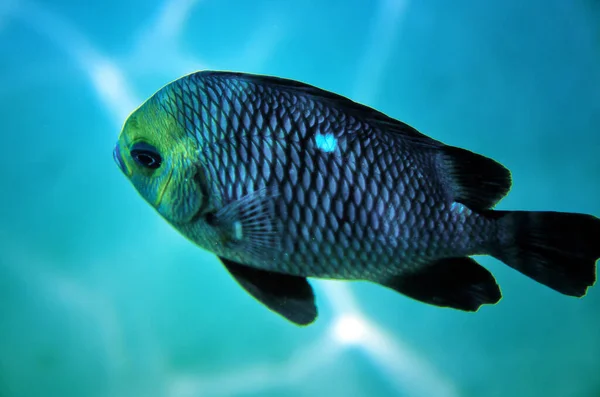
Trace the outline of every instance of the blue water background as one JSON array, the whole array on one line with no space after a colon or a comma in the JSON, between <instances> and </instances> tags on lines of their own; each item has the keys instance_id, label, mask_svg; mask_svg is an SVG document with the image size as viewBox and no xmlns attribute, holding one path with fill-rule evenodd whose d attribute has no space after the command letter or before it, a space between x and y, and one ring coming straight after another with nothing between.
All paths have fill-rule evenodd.
<instances>
[{"instance_id":1,"label":"blue water background","mask_svg":"<svg viewBox=\"0 0 600 397\"><path fill-rule=\"evenodd\" d=\"M128 113L164 84L184 74L206 68L263 73L302 80L373 106L448 144L464 147L498 160L513 171L514 187L499 209L546 209L600 214L600 2L591 0L402 0L303 0L299 1L191 0L146 1L0 0L0 182L0 397L76 396L95 397L289 396L600 397L600 289L595 288L582 300L562 296L490 258L478 259L495 274L505 296L499 304L471 314L424 305L372 284L351 282L349 292L338 282L315 282L321 318L310 328L296 328L246 296L211 254L189 244L144 203L113 163L111 152L121 125ZM354 324L369 324L353 345L337 326L341 310L354 297ZM331 303L337 295L342 306Z\"/></svg>"}]
</instances>

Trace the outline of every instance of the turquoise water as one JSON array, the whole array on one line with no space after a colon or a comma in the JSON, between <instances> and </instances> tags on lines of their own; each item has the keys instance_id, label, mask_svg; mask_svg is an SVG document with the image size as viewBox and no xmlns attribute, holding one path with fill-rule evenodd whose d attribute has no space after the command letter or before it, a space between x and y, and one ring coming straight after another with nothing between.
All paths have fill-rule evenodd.
<instances>
[{"instance_id":1,"label":"turquoise water","mask_svg":"<svg viewBox=\"0 0 600 397\"><path fill-rule=\"evenodd\" d=\"M309 328L297 328L263 308L238 287L213 256L187 243L142 201L112 161L112 149L122 123L129 112L161 86L186 73L207 68L270 74L302 80L367 103L445 142L495 158L513 171L514 189L498 208L573 211L600 214L600 3L592 0L513 0L483 1L407 0L250 1L236 0L105 1L101 2L0 0L0 106L3 153L0 169L0 397L85 396L191 397L196 396L333 396L498 397L503 396L600 397L600 288L592 288L584 300L561 296L487 257L479 260L496 275L505 297L498 305L470 314L428 306L367 283L315 282L321 318Z\"/></svg>"}]
</instances>

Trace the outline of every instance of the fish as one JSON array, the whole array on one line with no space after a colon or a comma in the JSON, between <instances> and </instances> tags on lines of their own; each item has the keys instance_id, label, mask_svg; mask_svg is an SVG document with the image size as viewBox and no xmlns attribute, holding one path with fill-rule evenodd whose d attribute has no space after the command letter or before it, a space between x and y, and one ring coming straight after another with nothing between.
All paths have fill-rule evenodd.
<instances>
[{"instance_id":1,"label":"fish","mask_svg":"<svg viewBox=\"0 0 600 397\"><path fill-rule=\"evenodd\" d=\"M495 305L503 295L492 273L471 257L487 254L539 283L567 296L583 297L596 280L596 262L600 257L600 219L590 214L543 211L494 210L511 189L512 181L510 170L490 158L437 141L405 123L341 95L299 81L272 76L237 72L206 70L185 75L160 88L126 119L113 152L115 162L144 200L154 207L160 216L194 244L216 256L238 284L264 306L300 327L314 323L319 313L310 279L322 279L372 282L426 304L476 313L483 305Z\"/></svg>"}]
</instances>

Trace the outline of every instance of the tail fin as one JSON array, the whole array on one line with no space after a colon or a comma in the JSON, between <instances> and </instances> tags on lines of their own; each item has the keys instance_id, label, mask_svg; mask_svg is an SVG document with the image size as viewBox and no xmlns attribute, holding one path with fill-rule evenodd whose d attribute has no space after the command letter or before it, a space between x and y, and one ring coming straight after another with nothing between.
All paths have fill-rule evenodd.
<instances>
[{"instance_id":1,"label":"tail fin","mask_svg":"<svg viewBox=\"0 0 600 397\"><path fill-rule=\"evenodd\" d=\"M586 295L587 288L596 282L596 262L600 257L600 219L586 214L552 212L499 211L488 211L487 214L498 219L500 223L500 244L491 251L491 255L531 278L563 294L579 297Z\"/></svg>"}]
</instances>

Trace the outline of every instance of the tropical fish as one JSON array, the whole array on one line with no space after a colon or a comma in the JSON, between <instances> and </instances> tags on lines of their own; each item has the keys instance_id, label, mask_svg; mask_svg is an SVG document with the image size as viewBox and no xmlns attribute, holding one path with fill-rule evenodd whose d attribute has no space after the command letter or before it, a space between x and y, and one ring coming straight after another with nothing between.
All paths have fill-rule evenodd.
<instances>
[{"instance_id":1,"label":"tropical fish","mask_svg":"<svg viewBox=\"0 0 600 397\"><path fill-rule=\"evenodd\" d=\"M596 280L596 262L600 256L600 220L592 215L574 213L491 210L511 189L511 174L504 166L484 156L434 140L406 124L344 97L301 82L276 77L204 70L180 78L161 88L127 118L113 153L116 163L141 195L160 215L193 243L217 255L230 274L250 295L295 324L308 325L318 317L314 294L307 278L372 281L424 303L474 312L482 305L498 303L502 293L492 274L472 259L472 255L491 255L534 280L566 295L581 297Z\"/></svg>"}]
</instances>

